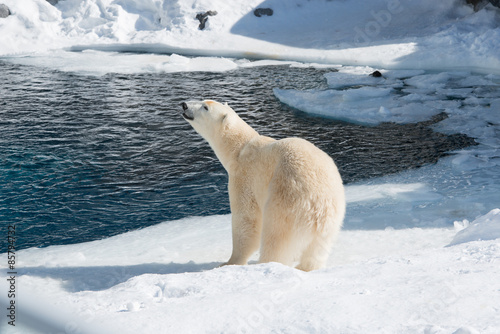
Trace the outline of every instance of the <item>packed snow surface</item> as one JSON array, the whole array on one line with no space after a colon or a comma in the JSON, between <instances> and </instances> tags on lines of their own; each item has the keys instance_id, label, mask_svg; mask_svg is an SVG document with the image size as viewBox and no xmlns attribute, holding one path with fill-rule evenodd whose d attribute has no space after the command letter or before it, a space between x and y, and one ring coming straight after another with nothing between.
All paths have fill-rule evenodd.
<instances>
[{"instance_id":1,"label":"packed snow surface","mask_svg":"<svg viewBox=\"0 0 500 334\"><path fill-rule=\"evenodd\" d=\"M350 333L500 333L500 105L500 12L490 5L477 13L459 1L401 0L290 1L154 0L60 0L56 7L43 0L2 0L13 14L0 21L0 55L2 60L87 74L192 71L222 71L287 61L290 66L303 66L303 62L335 66L338 70L325 75L329 88L323 91L274 90L277 99L305 112L367 125L389 122L406 123L424 121L444 111L449 117L433 126L436 131L466 134L475 138L479 145L456 152L435 165L346 186L348 205L344 230L333 248L327 269L306 273L274 263L216 268L230 256L231 246L230 216L195 217L161 224L90 243L23 250L16 253L16 327L9 325L4 315L0 324L1 333ZM2 254L0 265L0 301L4 309L10 304L7 254ZM205 30L199 30L196 14L216 9L217 15L209 17ZM252 13L256 7L273 8L274 16L257 18ZM377 68L383 77L369 76Z\"/></svg>"},{"instance_id":2,"label":"packed snow surface","mask_svg":"<svg viewBox=\"0 0 500 334\"><path fill-rule=\"evenodd\" d=\"M159 333L172 332L195 333L431 333L497 333L500 328L500 312L498 305L500 294L500 239L486 241L500 225L498 209L470 223L469 227L457 226L458 233L451 228L358 230L343 232L335 246L327 269L307 273L275 263L244 266L215 267L227 258L230 247L230 216L220 216L186 219L167 223L91 243L19 251L18 303L18 319L40 318L52 324L52 330L68 328L85 333ZM13 328L3 321L2 333L30 333L32 329L19 325ZM0 287L6 292L6 277L2 277Z\"/></svg>"}]
</instances>

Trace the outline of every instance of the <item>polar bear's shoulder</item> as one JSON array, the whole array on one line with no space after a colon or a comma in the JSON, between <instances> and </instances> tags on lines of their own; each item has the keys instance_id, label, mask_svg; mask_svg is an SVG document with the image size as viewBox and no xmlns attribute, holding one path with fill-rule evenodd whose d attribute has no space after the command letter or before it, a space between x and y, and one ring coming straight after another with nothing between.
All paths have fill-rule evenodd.
<instances>
[{"instance_id":1,"label":"polar bear's shoulder","mask_svg":"<svg viewBox=\"0 0 500 334\"><path fill-rule=\"evenodd\" d=\"M306 156L315 155L315 156L320 155L327 155L313 144L305 139L294 137L290 138L286 138L276 141L275 149L280 151L283 154L288 156L291 155L293 156L298 155L302 156L302 155Z\"/></svg>"},{"instance_id":2,"label":"polar bear's shoulder","mask_svg":"<svg viewBox=\"0 0 500 334\"><path fill-rule=\"evenodd\" d=\"M269 137L258 135L250 140L242 149L238 157L240 161L243 160L255 159L260 156L264 155L272 149L272 145L277 142L275 139Z\"/></svg>"}]
</instances>

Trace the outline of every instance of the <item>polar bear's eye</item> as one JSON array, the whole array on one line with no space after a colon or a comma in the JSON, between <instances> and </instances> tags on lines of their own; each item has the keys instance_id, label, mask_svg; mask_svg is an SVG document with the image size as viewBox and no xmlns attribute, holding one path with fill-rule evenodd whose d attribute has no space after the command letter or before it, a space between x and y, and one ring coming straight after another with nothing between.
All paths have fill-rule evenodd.
<instances>
[{"instance_id":1,"label":"polar bear's eye","mask_svg":"<svg viewBox=\"0 0 500 334\"><path fill-rule=\"evenodd\" d=\"M208 107L205 105L204 104L203 108L208 111Z\"/></svg>"}]
</instances>

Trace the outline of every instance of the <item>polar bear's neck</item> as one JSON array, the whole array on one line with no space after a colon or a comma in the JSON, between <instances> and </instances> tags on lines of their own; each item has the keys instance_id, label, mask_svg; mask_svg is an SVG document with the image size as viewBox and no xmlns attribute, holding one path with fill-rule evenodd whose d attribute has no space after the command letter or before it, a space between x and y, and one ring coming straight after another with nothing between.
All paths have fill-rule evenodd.
<instances>
[{"instance_id":1,"label":"polar bear's neck","mask_svg":"<svg viewBox=\"0 0 500 334\"><path fill-rule=\"evenodd\" d=\"M215 134L209 142L210 145L226 170L229 173L237 167L238 160L238 156L247 143L253 138L254 138L260 135L235 113L233 114L229 114L224 122L220 132Z\"/></svg>"}]
</instances>

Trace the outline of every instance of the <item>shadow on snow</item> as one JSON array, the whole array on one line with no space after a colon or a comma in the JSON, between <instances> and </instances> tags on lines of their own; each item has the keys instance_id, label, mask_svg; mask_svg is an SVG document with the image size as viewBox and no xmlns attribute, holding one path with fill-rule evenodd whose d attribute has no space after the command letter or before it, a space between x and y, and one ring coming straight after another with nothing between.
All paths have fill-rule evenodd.
<instances>
[{"instance_id":1,"label":"shadow on snow","mask_svg":"<svg viewBox=\"0 0 500 334\"><path fill-rule=\"evenodd\" d=\"M168 274L174 274L206 271L218 267L221 263L217 262L207 263L199 263L189 262L184 264L174 263L166 264L154 263L124 266L106 266L84 267L60 267L56 268L36 267L19 268L18 272L19 276L26 275L62 280L64 283L64 288L69 292L92 291L98 291L105 290L128 280L133 277L148 274L157 274L161 275Z\"/></svg>"}]
</instances>

